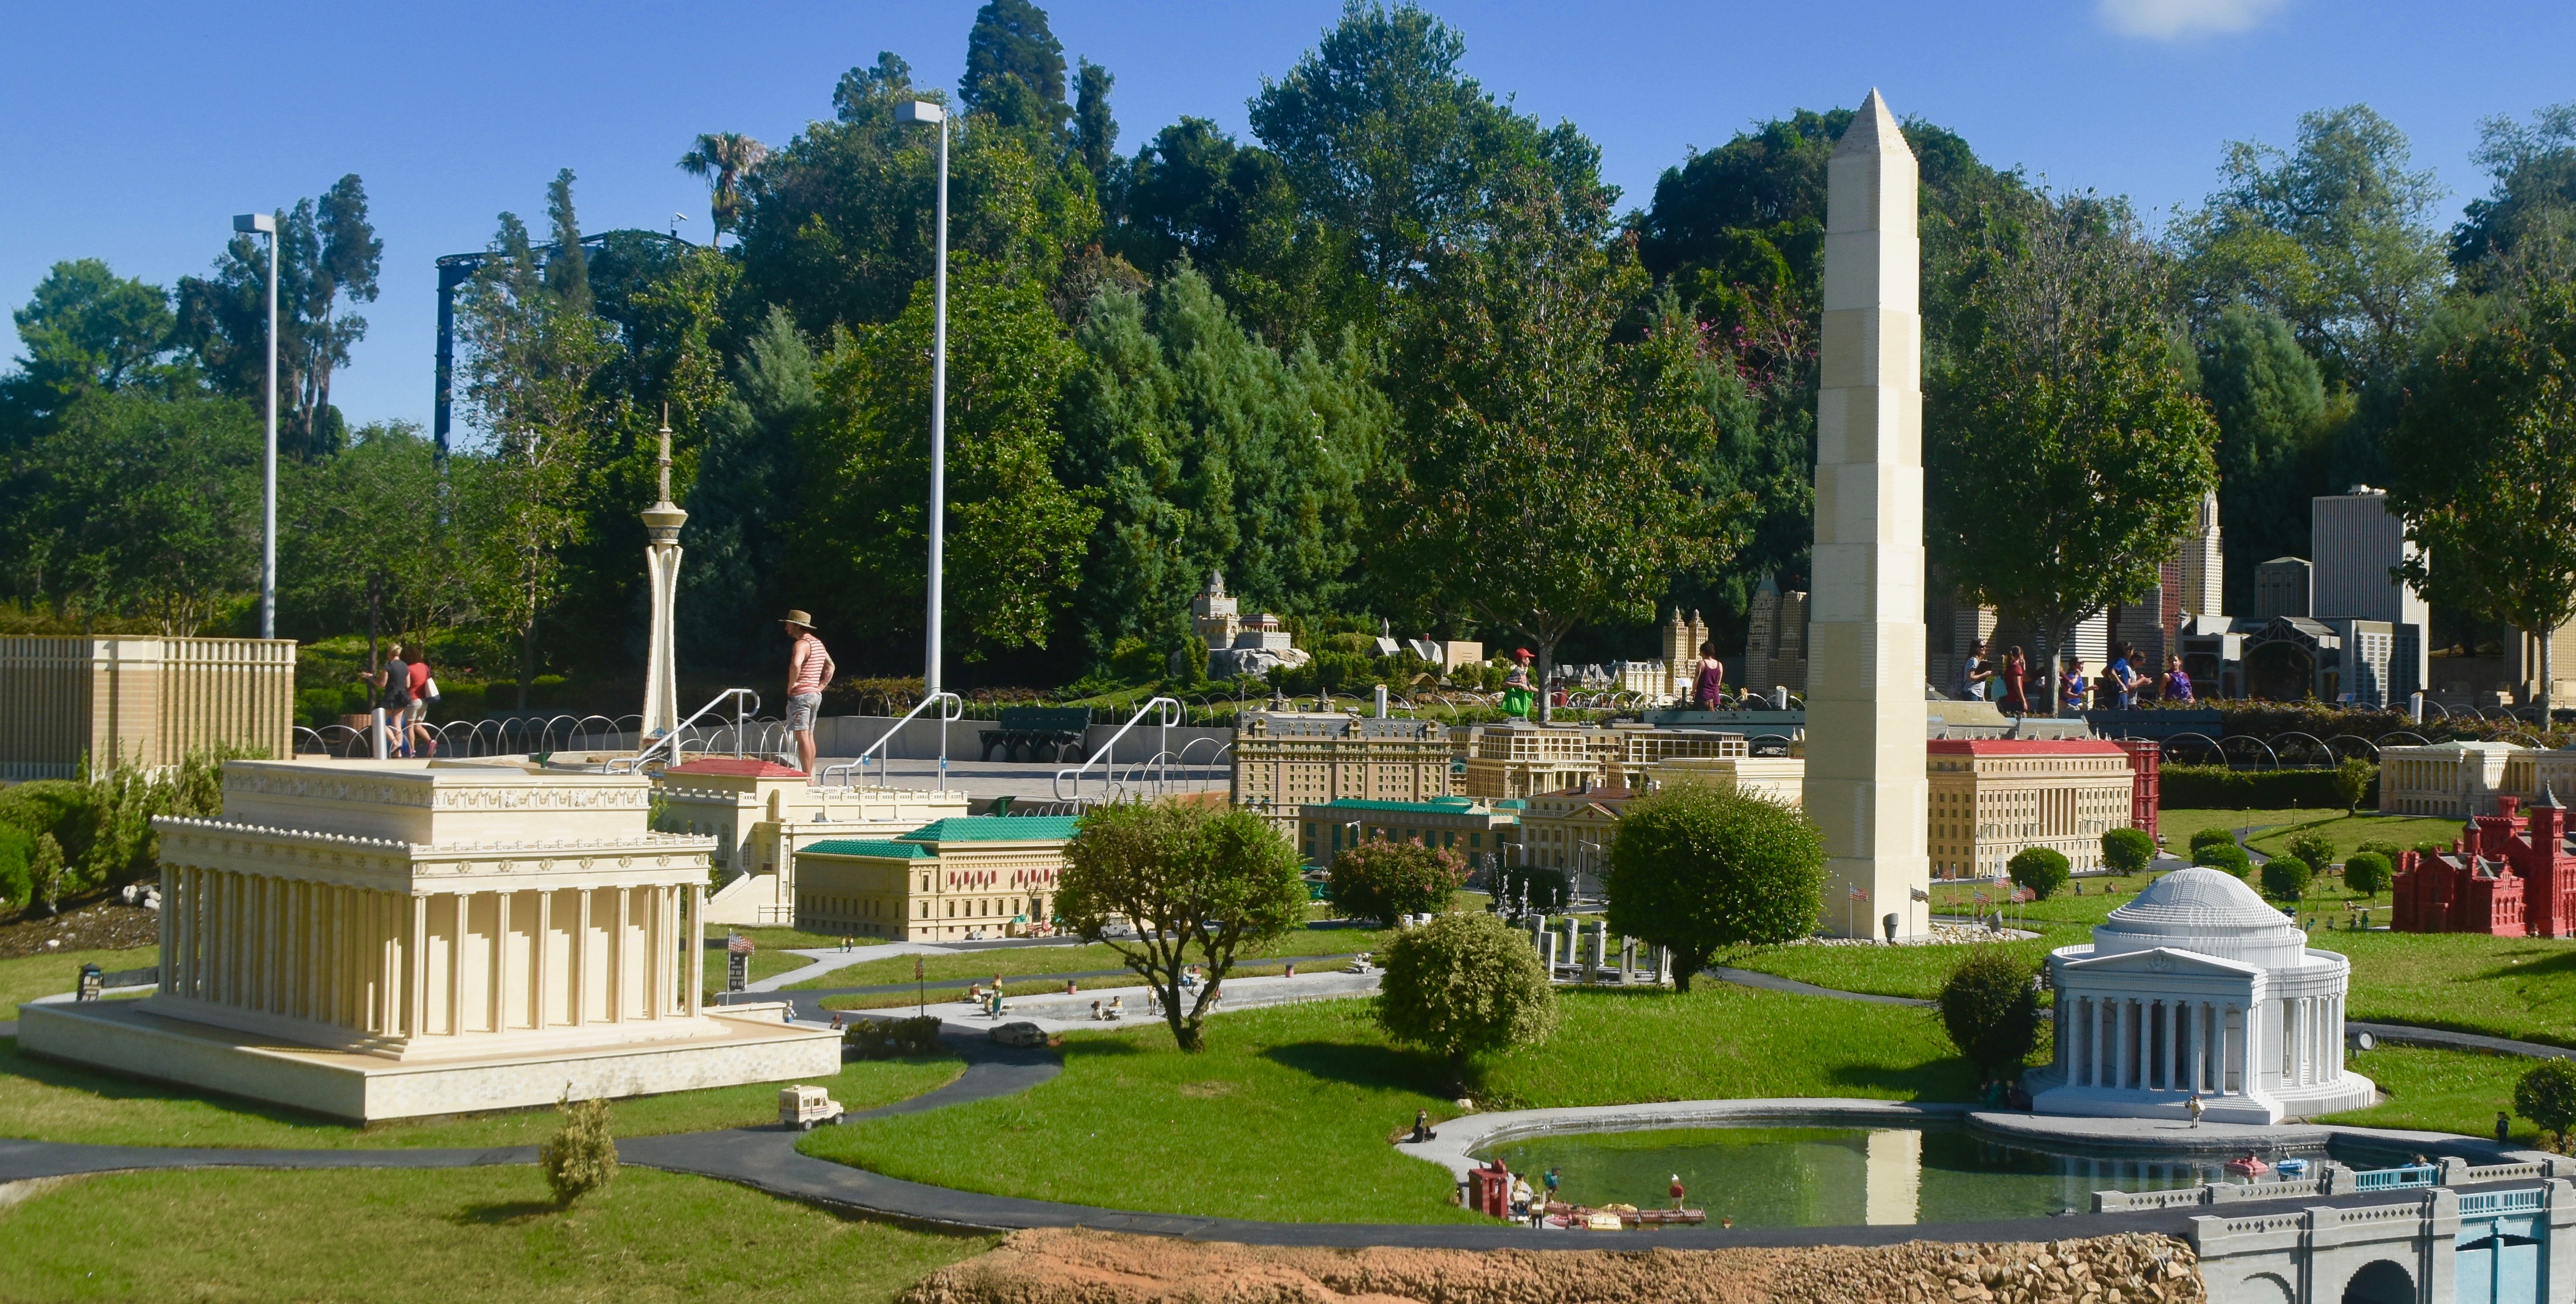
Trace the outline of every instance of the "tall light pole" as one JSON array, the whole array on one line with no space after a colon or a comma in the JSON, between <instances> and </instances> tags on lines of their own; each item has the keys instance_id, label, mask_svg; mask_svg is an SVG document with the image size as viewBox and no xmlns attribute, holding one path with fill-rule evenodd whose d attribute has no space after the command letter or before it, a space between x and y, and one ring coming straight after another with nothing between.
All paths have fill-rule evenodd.
<instances>
[{"instance_id":1,"label":"tall light pole","mask_svg":"<svg viewBox=\"0 0 2576 1304\"><path fill-rule=\"evenodd\" d=\"M933 387L931 417L929 531L925 694L932 695L941 692L943 563L944 559L944 435L948 227L948 125L943 106L934 101L912 100L898 106L897 117L900 122L933 125L939 130L934 283Z\"/></svg>"},{"instance_id":2,"label":"tall light pole","mask_svg":"<svg viewBox=\"0 0 2576 1304\"><path fill-rule=\"evenodd\" d=\"M274 639L276 561L278 314L278 257L276 221L272 213L253 213L234 216L233 228L236 232L266 235L268 252L265 435L263 467L263 514L260 595L260 638Z\"/></svg>"}]
</instances>

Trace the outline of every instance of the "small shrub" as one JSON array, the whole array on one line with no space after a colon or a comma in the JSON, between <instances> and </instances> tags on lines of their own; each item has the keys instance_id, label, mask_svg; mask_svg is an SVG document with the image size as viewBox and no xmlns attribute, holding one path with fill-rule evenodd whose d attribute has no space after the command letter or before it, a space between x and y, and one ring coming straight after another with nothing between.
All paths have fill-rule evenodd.
<instances>
[{"instance_id":1,"label":"small shrub","mask_svg":"<svg viewBox=\"0 0 2576 1304\"><path fill-rule=\"evenodd\" d=\"M2195 832L2190 839L2190 852L2196 858L2209 848L2222 846L2232 847L2237 845L2233 834L2229 830L2218 828L2205 828Z\"/></svg>"},{"instance_id":2,"label":"small shrub","mask_svg":"<svg viewBox=\"0 0 2576 1304\"><path fill-rule=\"evenodd\" d=\"M2156 851L2155 840L2142 830L2134 828L2116 828L2102 834L2103 859L2106 866L2119 874L2133 874L2143 871L2153 861Z\"/></svg>"},{"instance_id":3,"label":"small shrub","mask_svg":"<svg viewBox=\"0 0 2576 1304\"><path fill-rule=\"evenodd\" d=\"M618 1161L614 1140L609 1127L609 1105L603 1098L573 1102L567 1097L557 1105L565 1120L556 1135L542 1145L538 1162L559 1207L568 1208L581 1196L603 1188L617 1175Z\"/></svg>"},{"instance_id":4,"label":"small shrub","mask_svg":"<svg viewBox=\"0 0 2576 1304\"><path fill-rule=\"evenodd\" d=\"M2346 888L2371 897L2387 888L2393 879L2393 869L2389 859L2376 851L2358 851L2345 860L2343 876Z\"/></svg>"},{"instance_id":5,"label":"small shrub","mask_svg":"<svg viewBox=\"0 0 2576 1304\"><path fill-rule=\"evenodd\" d=\"M876 1059L907 1055L928 1055L938 1053L941 1021L936 1015L892 1020L859 1017L845 1027L844 1042L859 1058Z\"/></svg>"},{"instance_id":6,"label":"small shrub","mask_svg":"<svg viewBox=\"0 0 2576 1304\"><path fill-rule=\"evenodd\" d=\"M2046 847L2029 847L2013 856L2007 864L2007 874L2016 885L2030 891L2036 899L2044 900L2063 887L2071 876L2069 862L2062 853Z\"/></svg>"},{"instance_id":7,"label":"small shrub","mask_svg":"<svg viewBox=\"0 0 2576 1304\"><path fill-rule=\"evenodd\" d=\"M2330 840L2319 834L2302 834L2290 840L2286 847L2288 855L2304 862L2314 874L2324 874L2333 861L2334 849Z\"/></svg>"},{"instance_id":8,"label":"small shrub","mask_svg":"<svg viewBox=\"0 0 2576 1304\"><path fill-rule=\"evenodd\" d=\"M2576 1064L2564 1059L2551 1058L2542 1060L2522 1074L2514 1088L2514 1111L2553 1135L2554 1149L2567 1150L2570 1128L2576 1126Z\"/></svg>"},{"instance_id":9,"label":"small shrub","mask_svg":"<svg viewBox=\"0 0 2576 1304\"><path fill-rule=\"evenodd\" d=\"M1944 981L1937 1003L1944 1028L1958 1050L1977 1067L1981 1082L2015 1076L2039 1038L2040 1008L2032 970L2001 951L1979 948Z\"/></svg>"},{"instance_id":10,"label":"small shrub","mask_svg":"<svg viewBox=\"0 0 2576 1304\"><path fill-rule=\"evenodd\" d=\"M1463 1089L1468 1061L1475 1054L1542 1042L1552 1035L1559 1019L1553 988L1528 937L1490 913L1446 913L1425 926L1400 932L1387 947L1376 1018L1392 1038L1426 1047L1447 1062L1454 1087Z\"/></svg>"},{"instance_id":11,"label":"small shrub","mask_svg":"<svg viewBox=\"0 0 2576 1304\"><path fill-rule=\"evenodd\" d=\"M2392 842L2382 841L2371 841L2360 844L2354 854L2373 853L2383 856L2391 867L2395 866L2400 860L2405 849Z\"/></svg>"},{"instance_id":12,"label":"small shrub","mask_svg":"<svg viewBox=\"0 0 2576 1304\"><path fill-rule=\"evenodd\" d=\"M2334 767L2243 771L2216 765L2165 765L2161 771L2160 796L2165 809L2284 809L2296 807L2351 810L2370 797L2376 786L2377 766L2352 757Z\"/></svg>"},{"instance_id":13,"label":"small shrub","mask_svg":"<svg viewBox=\"0 0 2576 1304\"><path fill-rule=\"evenodd\" d=\"M1456 889L1465 879L1464 861L1456 853L1410 841L1382 840L1367 841L1341 851L1332 864L1327 887L1328 899L1344 917L1371 919L1391 925L1402 915L1446 912Z\"/></svg>"},{"instance_id":14,"label":"small shrub","mask_svg":"<svg viewBox=\"0 0 2576 1304\"><path fill-rule=\"evenodd\" d=\"M30 882L29 903L50 915L57 910L64 886L65 861L61 846L51 832L37 834L29 857L28 872Z\"/></svg>"},{"instance_id":15,"label":"small shrub","mask_svg":"<svg viewBox=\"0 0 2576 1304\"><path fill-rule=\"evenodd\" d=\"M2278 855L2270 858L2261 867L2261 881L2264 892L2276 900L2296 902L2301 899L2314 876L2314 872L2306 861L2294 855Z\"/></svg>"},{"instance_id":16,"label":"small shrub","mask_svg":"<svg viewBox=\"0 0 2576 1304\"><path fill-rule=\"evenodd\" d=\"M2194 864L2221 870L2241 879L2247 878L2253 869L2251 861L2245 850L2232 844L2216 846L2195 852Z\"/></svg>"},{"instance_id":17,"label":"small shrub","mask_svg":"<svg viewBox=\"0 0 2576 1304\"><path fill-rule=\"evenodd\" d=\"M1691 979L1717 954L1738 946L1779 944L1805 937L1815 928L1822 903L1826 856L1822 833L1802 810L1735 789L1679 782L1632 802L1623 816L1605 884L1608 926L1613 932L1666 946L1673 954L1677 987L1687 993Z\"/></svg>"},{"instance_id":18,"label":"small shrub","mask_svg":"<svg viewBox=\"0 0 2576 1304\"><path fill-rule=\"evenodd\" d=\"M2348 815L2356 812L2363 802L2372 798L2377 788L2378 765L2356 757L2342 758L2330 773L2336 794Z\"/></svg>"},{"instance_id":19,"label":"small shrub","mask_svg":"<svg viewBox=\"0 0 2576 1304\"><path fill-rule=\"evenodd\" d=\"M1166 670L1166 658L1142 638L1130 637L1118 639L1108 659L1109 670L1116 676L1131 683L1139 683L1159 679Z\"/></svg>"}]
</instances>

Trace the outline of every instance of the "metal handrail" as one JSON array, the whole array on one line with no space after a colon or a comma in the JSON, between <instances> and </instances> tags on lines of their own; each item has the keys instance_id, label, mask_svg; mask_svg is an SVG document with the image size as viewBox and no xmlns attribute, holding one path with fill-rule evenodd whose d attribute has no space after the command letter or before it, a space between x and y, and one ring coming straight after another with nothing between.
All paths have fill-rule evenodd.
<instances>
[{"instance_id":1,"label":"metal handrail","mask_svg":"<svg viewBox=\"0 0 2576 1304\"><path fill-rule=\"evenodd\" d=\"M963 718L963 700L954 692L942 690L927 695L852 760L825 767L818 777L818 783L830 783L837 774L843 787L850 786L849 777L854 770L863 775L868 758L882 749L888 749L889 755L879 757L880 787L887 781L887 763L890 759L890 742L904 726L933 704L945 704L942 713L936 717L942 723L939 762L939 790L944 792L949 760L947 726Z\"/></svg>"},{"instance_id":2,"label":"metal handrail","mask_svg":"<svg viewBox=\"0 0 2576 1304\"><path fill-rule=\"evenodd\" d=\"M1170 697L1156 696L1144 703L1108 741L1080 766L1058 770L1053 777L1052 790L1056 799L1081 804L1081 776L1097 764L1104 764L1114 755L1118 743L1149 714L1158 714L1157 728L1162 732L1158 740L1156 761L1169 754L1167 731L1181 720L1182 708L1178 701ZM1064 790L1064 780L1069 773L1073 777L1074 791L1069 797ZM1168 784L1167 762L1160 783ZM1109 776L1104 769L1104 781Z\"/></svg>"},{"instance_id":3,"label":"metal handrail","mask_svg":"<svg viewBox=\"0 0 2576 1304\"><path fill-rule=\"evenodd\" d=\"M728 699L734 699L735 755L740 757L745 723L759 710L760 698L756 691L745 687L724 689L689 717L643 747L632 758L617 758L608 762L606 769L608 773L630 773L638 771L657 752L667 749L669 759L679 759L681 741L686 731Z\"/></svg>"}]
</instances>

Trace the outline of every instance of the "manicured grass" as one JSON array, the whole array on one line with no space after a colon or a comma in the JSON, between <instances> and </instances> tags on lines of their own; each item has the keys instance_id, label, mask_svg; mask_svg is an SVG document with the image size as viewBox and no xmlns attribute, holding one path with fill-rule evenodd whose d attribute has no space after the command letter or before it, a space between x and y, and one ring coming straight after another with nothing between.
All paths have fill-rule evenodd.
<instances>
[{"instance_id":1,"label":"manicured grass","mask_svg":"<svg viewBox=\"0 0 2576 1304\"><path fill-rule=\"evenodd\" d=\"M749 977L753 982L801 969L812 963L810 958L780 950L757 950L750 956ZM729 955L721 949L711 949L704 952L703 959L704 991L711 994L727 991Z\"/></svg>"},{"instance_id":2,"label":"manicured grass","mask_svg":"<svg viewBox=\"0 0 2576 1304\"><path fill-rule=\"evenodd\" d=\"M15 1020L19 1004L39 997L72 992L76 987L81 966L95 962L105 973L157 965L158 948L149 946L122 950L66 951L0 960L0 1020Z\"/></svg>"},{"instance_id":3,"label":"manicured grass","mask_svg":"<svg viewBox=\"0 0 2576 1304\"><path fill-rule=\"evenodd\" d=\"M2089 876L2072 881L2046 900L2015 905L2007 899L2013 888L2008 880L1998 884L1948 883L1935 882L1931 889L1933 914L1972 916L2001 909L2009 923L2020 923L2036 929L2054 925L2075 925L2087 928L2103 921L2111 910L2127 901L2154 879L2152 874L2120 876ZM1974 894L1981 891L1991 899L1987 904L1976 903Z\"/></svg>"},{"instance_id":4,"label":"manicured grass","mask_svg":"<svg viewBox=\"0 0 2576 1304\"><path fill-rule=\"evenodd\" d=\"M2576 1046L2576 941L2495 937L2473 934L2356 933L2318 929L2310 933L2310 946L2346 953L2354 962L2347 1017L2362 1021L2382 1021L2445 1028L2564 1046Z\"/></svg>"},{"instance_id":5,"label":"manicured grass","mask_svg":"<svg viewBox=\"0 0 2576 1304\"><path fill-rule=\"evenodd\" d=\"M1107 943L1020 947L942 955L900 955L853 965L790 986L789 990L841 988L913 982L915 960L920 959L925 980L988 980L997 974L1006 977L1036 973L1082 972L1123 968L1123 958ZM1362 927L1309 927L1293 931L1271 944L1245 950L1244 957L1350 954L1382 950L1390 932Z\"/></svg>"},{"instance_id":6,"label":"manicured grass","mask_svg":"<svg viewBox=\"0 0 2576 1304\"><path fill-rule=\"evenodd\" d=\"M2425 841L2448 844L2458 836L2463 822L2444 817L2388 815L2366 812L2353 816L2335 812L2320 817L2313 813L2306 819L2247 839L2250 846L2269 855L2286 854L2291 840L2314 833L2327 839L2333 845L2333 857L2337 862L2355 852L2364 842L2388 842L2407 849Z\"/></svg>"},{"instance_id":7,"label":"manicured grass","mask_svg":"<svg viewBox=\"0 0 2576 1304\"><path fill-rule=\"evenodd\" d=\"M2370 1077L2389 1099L2379 1105L2325 1117L2326 1122L2399 1129L2432 1130L2492 1138L2496 1111L2512 1109L2513 1085L2537 1060L2404 1046L2384 1046L2369 1052L2354 1053L2346 1061L2352 1070ZM2512 1136L2517 1145L2547 1149L2544 1139L2527 1119L2512 1119Z\"/></svg>"},{"instance_id":8,"label":"manicured grass","mask_svg":"<svg viewBox=\"0 0 2576 1304\"><path fill-rule=\"evenodd\" d=\"M885 1009L915 1006L923 993L915 988L889 992L840 995L823 998L820 1003L826 1010L856 1010ZM1081 980L1078 993L1121 991L1127 994L1130 1011L1142 1011L1143 980L1129 971L1119 975ZM1015 982L1006 976L1002 985L1007 998L1063 994L1062 982L1036 979ZM1255 977L1276 976L1284 972L1284 964L1264 961L1239 962L1230 971L1230 977ZM954 1004L966 999L966 988L931 989L926 993L929 1004ZM1318 972L1317 967L1310 964L1304 972Z\"/></svg>"},{"instance_id":9,"label":"manicured grass","mask_svg":"<svg viewBox=\"0 0 2576 1304\"><path fill-rule=\"evenodd\" d=\"M361 1300L376 1304L450 1304L464 1300L508 1300L516 1304L715 1299L887 1302L934 1269L990 1248L991 1239L932 1235L851 1219L721 1181L630 1168L568 1212L556 1210L534 1165L454 1170L270 1172L212 1170L111 1175L67 1182L0 1212L1 1295L12 1301L99 1300L201 1301Z\"/></svg>"},{"instance_id":10,"label":"manicured grass","mask_svg":"<svg viewBox=\"0 0 2576 1304\"><path fill-rule=\"evenodd\" d=\"M802 1143L809 1152L900 1177L983 1191L1164 1212L1306 1221L1428 1222L1465 1218L1447 1204L1449 1176L1387 1144L1423 1108L1439 1118L1456 1114L1443 1067L1417 1051L1389 1044L1362 1001L1347 999L1250 1010L1209 1021L1207 1052L1182 1056L1162 1023L1141 1021L1124 1033L1076 1033L1065 1038L1066 1072L1022 1096L817 1132ZM1926 1012L1758 992L1706 981L1692 993L1564 992L1561 1029L1549 1043L1496 1059L1474 1089L1486 1109L1704 1098L1813 1095L1968 1100L1975 1080Z\"/></svg>"},{"instance_id":11,"label":"manicured grass","mask_svg":"<svg viewBox=\"0 0 2576 1304\"><path fill-rule=\"evenodd\" d=\"M1721 958L1720 963L1839 990L1925 999L1933 998L1946 978L1971 954L1997 949L2035 970L2052 949L2086 940L2073 929L2057 929L2037 939L1992 943L1862 947L1813 945L1772 947Z\"/></svg>"},{"instance_id":12,"label":"manicured grass","mask_svg":"<svg viewBox=\"0 0 2576 1304\"><path fill-rule=\"evenodd\" d=\"M120 1076L22 1054L15 1039L0 1039L0 1136L86 1143L218 1147L385 1148L536 1145L555 1133L560 1118L552 1108L356 1125L305 1112ZM618 1101L611 1104L613 1131L623 1137L707 1130L776 1121L779 1083L709 1089ZM853 1062L826 1082L834 1099L856 1110L907 1099L944 1085L962 1072L962 1061L949 1057Z\"/></svg>"},{"instance_id":13,"label":"manicured grass","mask_svg":"<svg viewBox=\"0 0 2576 1304\"><path fill-rule=\"evenodd\" d=\"M2167 807L2158 812L2158 831L2163 837L2165 849L2175 856L2188 858L2191 837L2204 828L2219 828L2231 831L2250 830L2249 836L2271 826L2306 823L2337 812L2295 808L2237 810L2233 809L2179 809Z\"/></svg>"}]
</instances>

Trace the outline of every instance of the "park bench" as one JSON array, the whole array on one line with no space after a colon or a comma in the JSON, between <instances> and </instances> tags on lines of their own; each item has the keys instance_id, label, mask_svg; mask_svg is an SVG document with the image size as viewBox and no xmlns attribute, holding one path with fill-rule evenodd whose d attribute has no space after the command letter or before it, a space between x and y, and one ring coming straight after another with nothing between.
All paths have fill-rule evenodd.
<instances>
[{"instance_id":1,"label":"park bench","mask_svg":"<svg viewBox=\"0 0 2576 1304\"><path fill-rule=\"evenodd\" d=\"M1034 761L1045 748L1054 760L1081 759L1090 715L1085 707L1007 707L1000 711L996 728L979 731L980 754L987 760L998 746L1004 760L1012 760L1025 750Z\"/></svg>"}]
</instances>

